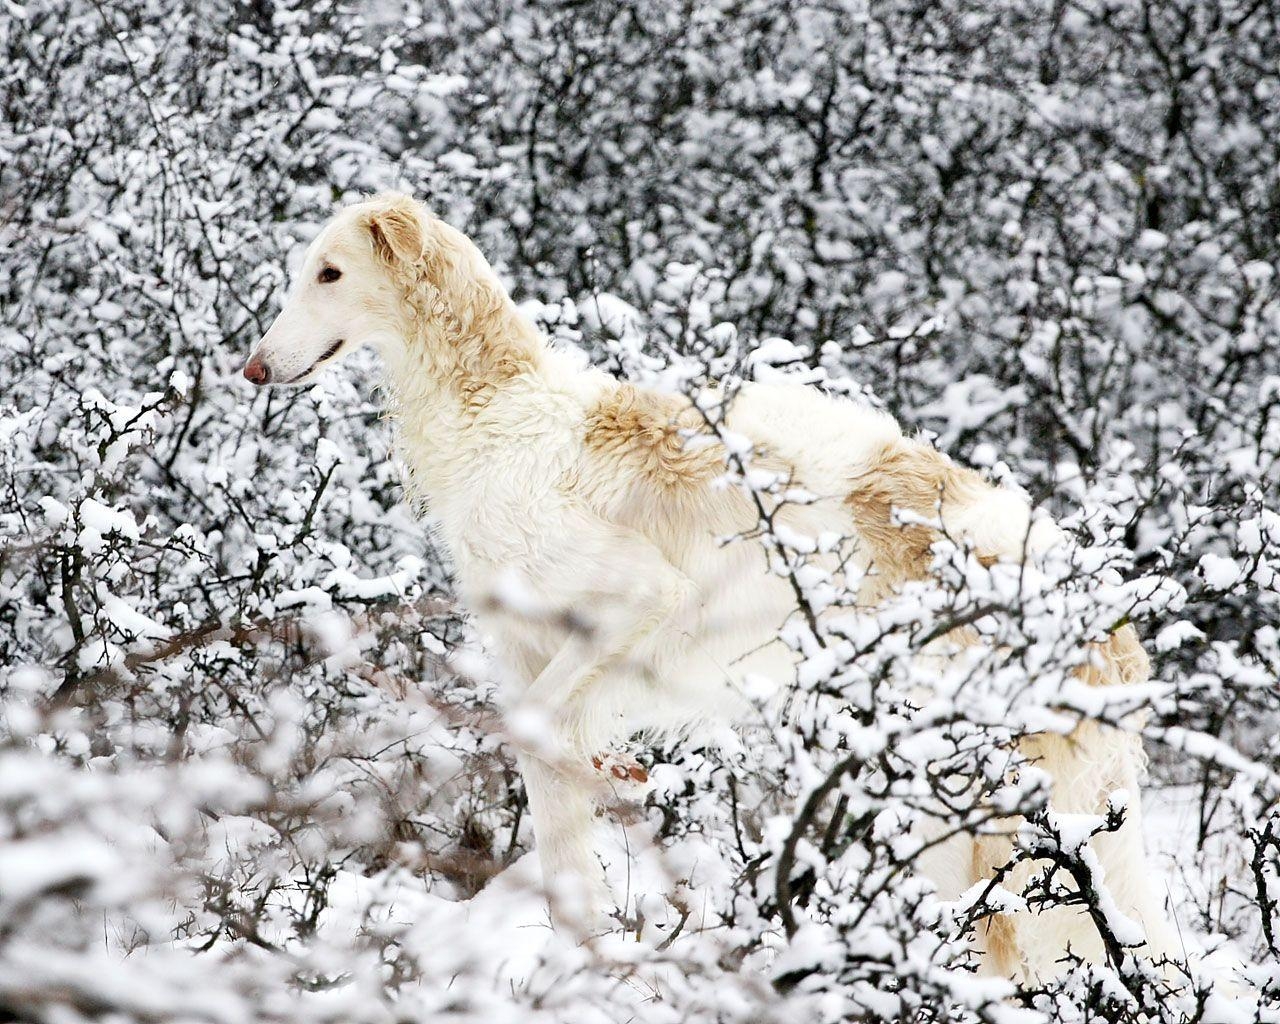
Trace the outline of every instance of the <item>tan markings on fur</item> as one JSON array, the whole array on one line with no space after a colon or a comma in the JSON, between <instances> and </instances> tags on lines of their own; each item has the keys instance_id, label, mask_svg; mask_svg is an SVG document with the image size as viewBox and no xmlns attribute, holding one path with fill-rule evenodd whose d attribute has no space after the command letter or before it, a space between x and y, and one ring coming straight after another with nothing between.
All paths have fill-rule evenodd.
<instances>
[{"instance_id":1,"label":"tan markings on fur","mask_svg":"<svg viewBox=\"0 0 1280 1024\"><path fill-rule=\"evenodd\" d=\"M394 266L398 264L412 266L424 255L425 235L420 215L411 199L397 197L387 197L383 202L382 208L375 210L369 217L368 225L376 254L386 263Z\"/></svg>"},{"instance_id":2,"label":"tan markings on fur","mask_svg":"<svg viewBox=\"0 0 1280 1024\"><path fill-rule=\"evenodd\" d=\"M426 281L435 287L438 297L432 304L429 323L420 322L420 336L434 345L433 357L439 370L467 409L477 409L486 405L494 393L516 377L534 370L538 362L538 346L517 314L509 298L490 283L459 272L438 257L427 262Z\"/></svg>"},{"instance_id":3,"label":"tan markings on fur","mask_svg":"<svg viewBox=\"0 0 1280 1024\"><path fill-rule=\"evenodd\" d=\"M870 563L877 576L868 596L877 602L906 580L922 578L928 573L931 545L938 533L927 527L894 523L893 508L936 519L950 507L980 500L988 486L976 472L954 466L940 452L903 440L886 446L853 484L847 500L860 538L867 546ZM1076 670L1077 676L1093 686L1140 682L1147 678L1150 664L1133 627L1127 624L1114 631L1105 642L1089 645L1090 661ZM1105 727L1086 722L1067 737L1049 734L1024 737L1017 746L1029 760L1051 763L1055 779L1063 780L1063 773L1083 772ZM1024 914L991 914L977 926L977 941L984 954L983 971L1016 978L1025 966L1019 929L1036 927ZM988 879L1011 858L1012 846L1006 835L977 836L972 847L973 878ZM1072 793L1069 785L1055 788L1060 810L1096 812L1101 809L1105 792ZM1021 864L1005 880L1005 886L1016 893L1024 890L1033 865ZM976 641L972 630L953 630L948 639L962 647ZM985 565L997 560L987 553L976 552ZM1017 819L1007 822L1011 830Z\"/></svg>"},{"instance_id":4,"label":"tan markings on fur","mask_svg":"<svg viewBox=\"0 0 1280 1024\"><path fill-rule=\"evenodd\" d=\"M484 407L496 391L516 377L534 370L540 361L541 341L469 241L463 235L442 222L426 216L412 199L392 196L368 217L375 253L386 263L413 313L413 332L432 362L436 377L445 382L469 411Z\"/></svg>"},{"instance_id":5,"label":"tan markings on fur","mask_svg":"<svg viewBox=\"0 0 1280 1024\"><path fill-rule=\"evenodd\" d=\"M885 446L853 484L847 500L859 538L867 545L871 565L877 576L871 599L879 600L905 581L926 577L931 559L930 546L938 538L935 530L919 525L902 525L895 521L893 509L900 509L936 520L940 505L958 504L978 498L986 485L975 471L954 465L947 457L925 445L901 439Z\"/></svg>"},{"instance_id":6,"label":"tan markings on fur","mask_svg":"<svg viewBox=\"0 0 1280 1024\"><path fill-rule=\"evenodd\" d=\"M588 449L626 463L631 469L663 488L687 487L704 484L725 472L723 449L717 444L687 446L688 435L702 426L701 418L685 398L642 391L628 384L622 384L599 401L587 414L585 440Z\"/></svg>"},{"instance_id":7,"label":"tan markings on fur","mask_svg":"<svg viewBox=\"0 0 1280 1024\"><path fill-rule=\"evenodd\" d=\"M984 968L987 973L1014 977L1022 962L1017 939L1017 921L1011 915L995 913L990 915L976 926L978 941L985 954ZM985 835L975 837L972 849L973 877L977 879L990 878L998 868L1007 863L1012 853L1012 845L1005 835Z\"/></svg>"},{"instance_id":8,"label":"tan markings on fur","mask_svg":"<svg viewBox=\"0 0 1280 1024\"><path fill-rule=\"evenodd\" d=\"M1088 684L1097 686L1130 684L1144 682L1149 678L1150 662L1133 626L1126 624L1114 631L1106 641L1089 645L1090 661L1077 669L1075 675Z\"/></svg>"},{"instance_id":9,"label":"tan markings on fur","mask_svg":"<svg viewBox=\"0 0 1280 1024\"><path fill-rule=\"evenodd\" d=\"M946 456L927 446L904 440L890 443L872 460L865 473L855 480L847 500L860 539L868 546L871 565L877 577L869 596L873 602L883 599L892 589L909 580L923 578L928 574L931 544L938 538L936 531L920 525L900 525L894 521L893 509L903 509L928 518L937 518L939 509L978 500L989 487L975 471L954 465ZM1149 661L1133 627L1127 624L1114 631L1107 641L1090 645L1090 661L1076 671L1077 676L1092 686L1144 682L1149 676ZM978 551L978 560L988 566L998 560L993 556ZM957 631L951 638L965 646L973 640Z\"/></svg>"},{"instance_id":10,"label":"tan markings on fur","mask_svg":"<svg viewBox=\"0 0 1280 1024\"><path fill-rule=\"evenodd\" d=\"M1022 956L1018 944L1016 923L1009 915L998 914L990 917L980 926L982 933L982 943L990 959L989 973L1009 977L1016 977L1022 962Z\"/></svg>"}]
</instances>

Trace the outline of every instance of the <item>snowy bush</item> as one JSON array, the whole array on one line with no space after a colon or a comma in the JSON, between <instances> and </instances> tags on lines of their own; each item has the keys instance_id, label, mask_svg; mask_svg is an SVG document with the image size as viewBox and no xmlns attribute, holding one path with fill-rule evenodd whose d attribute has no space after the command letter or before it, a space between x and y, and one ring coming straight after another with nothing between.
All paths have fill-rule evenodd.
<instances>
[{"instance_id":1,"label":"snowy bush","mask_svg":"<svg viewBox=\"0 0 1280 1024\"><path fill-rule=\"evenodd\" d=\"M47 1022L310 1021L1200 1021L1280 1020L1280 223L1280 9L1270 2L800 0L324 3L30 0L0 14L0 1019ZM274 315L289 264L337 205L390 186L413 192L474 238L551 336L620 374L668 390L742 377L795 376L881 404L957 458L1026 487L1074 536L1069 554L1013 576L942 543L933 580L836 629L813 613L849 598L808 565L809 540L773 527L778 492L753 480L745 451L725 466L729 486L753 487L762 522L750 538L798 590L788 641L805 656L797 678L762 684L759 715L739 732L643 749L654 783L645 805L611 808L611 873L629 883L618 929L580 945L550 930L491 665L451 593L447 559L403 497L370 357L306 390L251 393L238 368ZM1137 937L1110 904L1089 845L1124 820L1125 795L1095 819L1071 821L1046 806L1048 779L1013 748L1019 738L1085 721L1141 732L1151 761L1147 837L1184 953L1157 970L1130 954ZM978 974L966 941L999 909L1069 903L1095 920L1107 955L1034 989ZM923 818L965 835L1015 823L1007 870L987 889L943 902L913 870ZM1084 647L1124 622L1136 625L1154 662L1150 684L1096 691L1074 682ZM959 625L990 641L942 667L912 656Z\"/></svg>"}]
</instances>

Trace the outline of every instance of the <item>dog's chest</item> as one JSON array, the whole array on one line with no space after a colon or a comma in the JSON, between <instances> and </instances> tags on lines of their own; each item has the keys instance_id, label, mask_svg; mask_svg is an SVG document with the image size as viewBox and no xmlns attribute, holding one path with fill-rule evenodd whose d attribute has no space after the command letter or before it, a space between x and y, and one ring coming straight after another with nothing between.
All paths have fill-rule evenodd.
<instances>
[{"instance_id":1,"label":"dog's chest","mask_svg":"<svg viewBox=\"0 0 1280 1024\"><path fill-rule=\"evenodd\" d=\"M546 504L548 490L539 480L513 473L508 477L477 472L466 488L437 501L432 509L453 558L457 572L465 585L479 575L489 576L506 568L516 572L535 559L545 543L538 510Z\"/></svg>"},{"instance_id":2,"label":"dog's chest","mask_svg":"<svg viewBox=\"0 0 1280 1024\"><path fill-rule=\"evenodd\" d=\"M553 536L556 506L564 499L559 486L577 450L572 409L545 408L545 404L511 403L498 414L479 421L457 439L451 459L450 484L431 496L430 509L448 546L464 590L486 585L495 574L519 574L540 560L548 545L560 539Z\"/></svg>"}]
</instances>

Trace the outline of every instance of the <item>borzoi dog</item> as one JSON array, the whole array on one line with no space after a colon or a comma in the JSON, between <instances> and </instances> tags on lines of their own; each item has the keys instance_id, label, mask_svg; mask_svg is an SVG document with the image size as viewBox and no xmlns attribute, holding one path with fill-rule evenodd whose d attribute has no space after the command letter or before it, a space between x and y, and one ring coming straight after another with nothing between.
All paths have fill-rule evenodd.
<instances>
[{"instance_id":1,"label":"borzoi dog","mask_svg":"<svg viewBox=\"0 0 1280 1024\"><path fill-rule=\"evenodd\" d=\"M790 679L796 663L777 633L797 604L788 582L765 571L759 552L721 539L756 528L750 495L723 484L724 448L685 443L702 418L685 398L654 393L580 366L550 345L515 305L475 245L406 196L388 195L344 209L313 241L287 303L243 369L254 384L304 384L360 346L373 345L385 359L387 392L412 495L427 505L452 555L460 593L513 678L520 681L522 706L541 710L554 741L520 756L537 846L549 892L585 892L588 907L609 900L592 842L593 788L583 783L593 759L642 730L672 731L745 706L734 697L746 676ZM928 571L934 533L924 525L901 526L895 509L929 518L991 560L1021 560L1026 549L1053 545L1057 527L1031 516L1028 502L904 435L890 416L800 385L745 385L727 411L727 428L755 445L754 464L781 470L817 499L788 508L785 525L810 536L831 532L854 538L868 605ZM1119 909L1156 931L1162 915L1148 888L1135 795L1142 764L1139 741L1116 730L1085 726L1071 737L1037 737L1035 756L1056 781L1055 804L1062 811L1097 812L1116 788L1135 796L1122 831L1096 840ZM1103 957L1098 935L1082 912L1062 911L994 917L983 938L988 969L1034 980L1052 974L1064 948L1095 960ZM990 874L979 842L940 844L923 867L948 899ZM1131 627L1124 626L1102 645L1087 674L1097 684L1141 680L1147 663Z\"/></svg>"}]
</instances>

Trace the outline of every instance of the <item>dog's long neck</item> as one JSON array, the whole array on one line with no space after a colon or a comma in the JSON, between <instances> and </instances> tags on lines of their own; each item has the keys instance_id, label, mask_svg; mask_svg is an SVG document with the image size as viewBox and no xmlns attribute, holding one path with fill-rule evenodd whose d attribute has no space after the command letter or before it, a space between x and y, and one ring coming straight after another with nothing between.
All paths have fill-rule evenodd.
<instances>
[{"instance_id":1,"label":"dog's long neck","mask_svg":"<svg viewBox=\"0 0 1280 1024\"><path fill-rule=\"evenodd\" d=\"M389 415L397 422L399 448L409 470L408 493L414 501L432 508L447 504L459 488L473 487L485 467L479 453L493 427L485 413L503 396L516 389L527 391L541 388L548 359L547 344L539 331L518 309L490 267L466 239L449 229L456 239L445 236L450 245L426 264L416 282L408 287L401 315L403 343L386 352Z\"/></svg>"}]
</instances>

